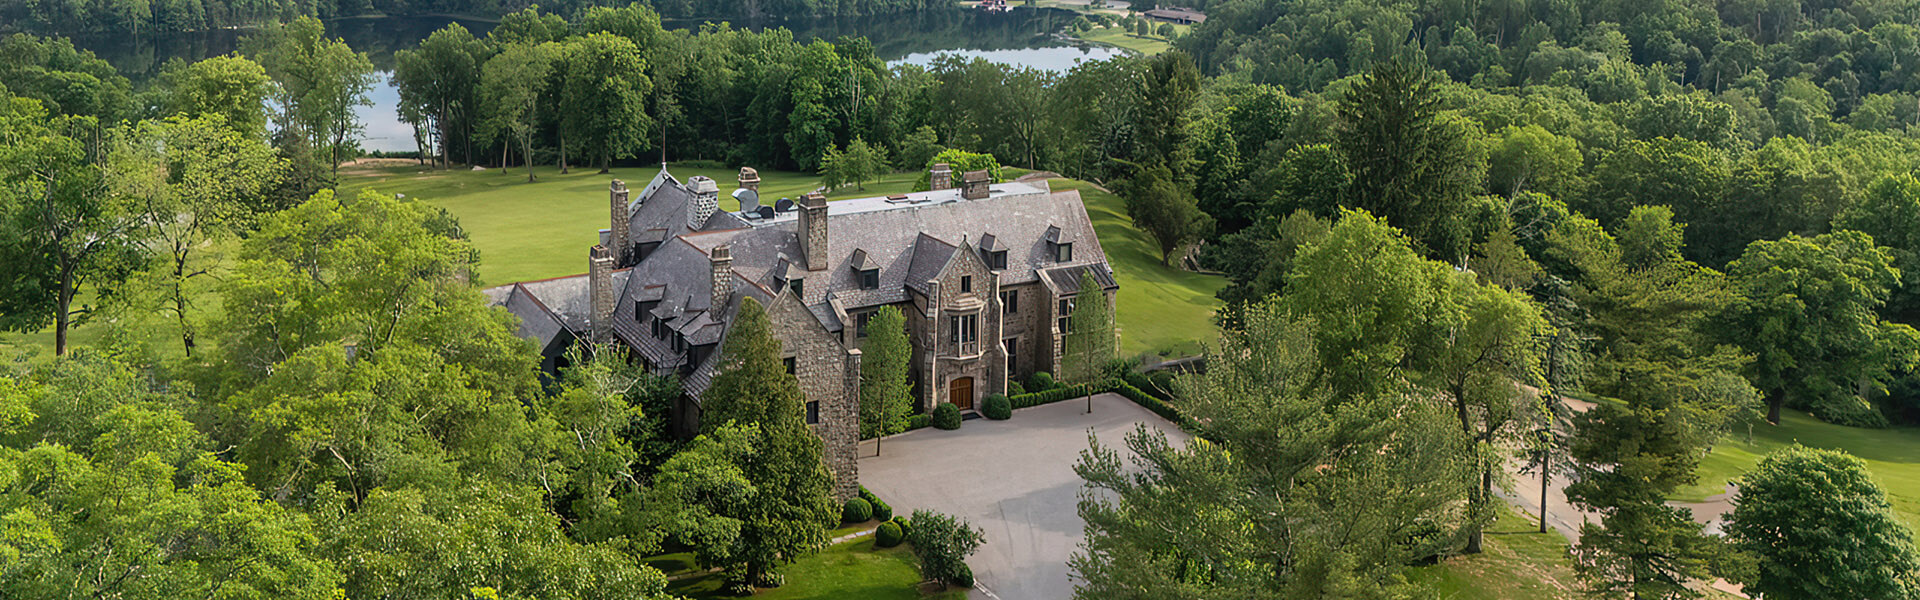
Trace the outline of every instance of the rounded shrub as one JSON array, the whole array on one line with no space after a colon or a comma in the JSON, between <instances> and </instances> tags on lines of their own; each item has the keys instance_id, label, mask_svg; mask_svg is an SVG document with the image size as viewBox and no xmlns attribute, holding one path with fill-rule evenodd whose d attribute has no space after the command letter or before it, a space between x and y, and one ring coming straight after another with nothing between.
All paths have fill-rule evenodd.
<instances>
[{"instance_id":1,"label":"rounded shrub","mask_svg":"<svg viewBox=\"0 0 1920 600\"><path fill-rule=\"evenodd\" d=\"M893 510L890 505L877 499L871 502L872 508L872 519L879 521L890 521L893 517Z\"/></svg>"},{"instance_id":2,"label":"rounded shrub","mask_svg":"<svg viewBox=\"0 0 1920 600\"><path fill-rule=\"evenodd\" d=\"M897 546L905 540L905 533L899 524L890 521L881 524L877 529L875 535L875 543L878 548L889 548Z\"/></svg>"},{"instance_id":3,"label":"rounded shrub","mask_svg":"<svg viewBox=\"0 0 1920 600\"><path fill-rule=\"evenodd\" d=\"M958 408L950 403L942 403L934 410L932 421L934 427L944 430L955 430L961 427L961 416Z\"/></svg>"},{"instance_id":4,"label":"rounded shrub","mask_svg":"<svg viewBox=\"0 0 1920 600\"><path fill-rule=\"evenodd\" d=\"M912 530L911 520L904 516L898 516L890 522L897 524L900 528L903 536L911 534Z\"/></svg>"},{"instance_id":5,"label":"rounded shrub","mask_svg":"<svg viewBox=\"0 0 1920 600\"><path fill-rule=\"evenodd\" d=\"M953 585L965 588L971 588L974 584L974 578L969 565L961 564L958 570L948 582Z\"/></svg>"},{"instance_id":6,"label":"rounded shrub","mask_svg":"<svg viewBox=\"0 0 1920 600\"><path fill-rule=\"evenodd\" d=\"M1005 420L1011 418L1012 405L1011 401L1007 396L996 394L988 396L985 400L982 413L986 418L996 420Z\"/></svg>"},{"instance_id":7,"label":"rounded shrub","mask_svg":"<svg viewBox=\"0 0 1920 600\"><path fill-rule=\"evenodd\" d=\"M1007 396L1020 396L1028 393L1025 387L1018 381L1009 379Z\"/></svg>"},{"instance_id":8,"label":"rounded shrub","mask_svg":"<svg viewBox=\"0 0 1920 600\"><path fill-rule=\"evenodd\" d=\"M850 523L859 523L873 519L873 506L863 498L853 498L846 502L843 509L843 522Z\"/></svg>"},{"instance_id":9,"label":"rounded shrub","mask_svg":"<svg viewBox=\"0 0 1920 600\"><path fill-rule=\"evenodd\" d=\"M1035 372L1030 378L1028 386L1031 392L1043 392L1052 389L1057 385L1050 373L1042 371L1040 372Z\"/></svg>"}]
</instances>

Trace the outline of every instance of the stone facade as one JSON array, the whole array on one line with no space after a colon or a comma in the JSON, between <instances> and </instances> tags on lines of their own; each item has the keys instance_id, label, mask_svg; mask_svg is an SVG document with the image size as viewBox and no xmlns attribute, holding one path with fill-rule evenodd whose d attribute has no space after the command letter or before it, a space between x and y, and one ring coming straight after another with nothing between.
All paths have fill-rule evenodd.
<instances>
[{"instance_id":1,"label":"stone facade","mask_svg":"<svg viewBox=\"0 0 1920 600\"><path fill-rule=\"evenodd\" d=\"M792 293L781 293L771 303L767 311L775 336L781 340L782 359L791 361L798 382L808 401L806 412L810 420L809 427L823 442L823 459L835 476L835 496L843 500L858 495L857 445L859 433L858 400L860 359L860 350L846 348L837 336L828 331Z\"/></svg>"}]
</instances>

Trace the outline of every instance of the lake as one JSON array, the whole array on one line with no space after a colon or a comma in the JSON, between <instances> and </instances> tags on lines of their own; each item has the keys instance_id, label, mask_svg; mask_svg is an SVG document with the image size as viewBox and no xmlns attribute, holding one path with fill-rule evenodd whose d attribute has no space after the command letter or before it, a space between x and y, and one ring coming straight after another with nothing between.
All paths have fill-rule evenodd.
<instances>
[{"instance_id":1,"label":"lake","mask_svg":"<svg viewBox=\"0 0 1920 600\"><path fill-rule=\"evenodd\" d=\"M734 21L733 26L758 30L783 27L793 31L797 40L834 39L844 36L865 36L872 42L876 55L892 64L928 65L940 54L954 54L1008 64L1058 72L1066 71L1082 60L1102 60L1126 53L1111 47L1078 45L1052 35L1078 14L1062 9L1022 9L1010 13L990 14L961 9L866 17L748 21ZM372 105L357 110L365 129L361 144L367 150L414 151L412 128L397 118L398 90L389 81L394 51L411 48L434 31L456 22L480 36L491 30L493 22L445 17L379 17L337 19L327 22L329 34L340 37L355 49L365 53L381 73L370 98ZM234 52L244 30L212 31L127 38L119 36L75 36L74 45L97 53L140 86L154 77L171 57L192 61ZM668 29L695 29L703 23L695 20L668 20L663 23Z\"/></svg>"}]
</instances>

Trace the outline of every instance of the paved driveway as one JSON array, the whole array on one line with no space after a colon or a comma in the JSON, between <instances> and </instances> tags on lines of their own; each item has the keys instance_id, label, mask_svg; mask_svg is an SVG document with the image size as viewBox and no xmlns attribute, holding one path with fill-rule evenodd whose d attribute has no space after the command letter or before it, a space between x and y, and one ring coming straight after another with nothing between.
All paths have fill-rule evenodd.
<instances>
[{"instance_id":1,"label":"paved driveway","mask_svg":"<svg viewBox=\"0 0 1920 600\"><path fill-rule=\"evenodd\" d=\"M1010 600L1061 600L1072 596L1073 584L1067 562L1083 538L1083 523L1075 510L1082 483L1073 470L1091 429L1103 444L1123 449L1124 435L1141 422L1162 430L1181 445L1189 438L1178 427L1116 394L1101 394L1094 398L1092 415L1085 414L1086 401L1076 399L1016 411L1008 421L968 420L959 431L923 429L886 439L881 445L882 456L873 457L873 441L861 444L860 477L863 484L903 515L917 509L930 509L962 517L985 532L986 543L969 561L979 585L971 597Z\"/></svg>"}]
</instances>

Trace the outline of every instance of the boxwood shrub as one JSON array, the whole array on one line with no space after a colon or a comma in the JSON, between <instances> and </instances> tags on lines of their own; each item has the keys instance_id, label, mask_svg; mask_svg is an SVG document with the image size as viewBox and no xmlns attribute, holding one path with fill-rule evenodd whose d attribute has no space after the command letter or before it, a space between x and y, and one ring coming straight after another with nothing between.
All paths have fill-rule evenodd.
<instances>
[{"instance_id":1,"label":"boxwood shrub","mask_svg":"<svg viewBox=\"0 0 1920 600\"><path fill-rule=\"evenodd\" d=\"M877 529L875 535L875 543L878 548L889 548L897 546L905 540L904 531L898 523L890 521L881 524Z\"/></svg>"},{"instance_id":2,"label":"boxwood shrub","mask_svg":"<svg viewBox=\"0 0 1920 600\"><path fill-rule=\"evenodd\" d=\"M851 498L845 504L843 510L843 523L861 523L873 519L873 506L866 500L862 498Z\"/></svg>"},{"instance_id":3,"label":"boxwood shrub","mask_svg":"<svg viewBox=\"0 0 1920 600\"><path fill-rule=\"evenodd\" d=\"M1030 376L1027 392L1034 393L1044 392L1053 389L1057 384L1049 372L1036 372Z\"/></svg>"},{"instance_id":4,"label":"boxwood shrub","mask_svg":"<svg viewBox=\"0 0 1920 600\"><path fill-rule=\"evenodd\" d=\"M1010 399L1003 395L995 394L987 397L984 402L982 413L986 418L996 420L1005 420L1011 418L1012 407Z\"/></svg>"},{"instance_id":5,"label":"boxwood shrub","mask_svg":"<svg viewBox=\"0 0 1920 600\"><path fill-rule=\"evenodd\" d=\"M961 426L961 416L958 408L950 403L942 403L934 411L932 421L934 427L944 430L958 430Z\"/></svg>"},{"instance_id":6,"label":"boxwood shrub","mask_svg":"<svg viewBox=\"0 0 1920 600\"><path fill-rule=\"evenodd\" d=\"M881 521L888 521L892 519L893 515L893 510L890 505L878 499L874 499L871 503L872 507L872 516L874 520Z\"/></svg>"}]
</instances>

